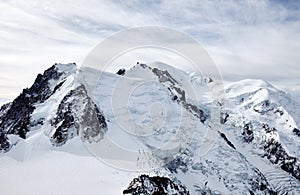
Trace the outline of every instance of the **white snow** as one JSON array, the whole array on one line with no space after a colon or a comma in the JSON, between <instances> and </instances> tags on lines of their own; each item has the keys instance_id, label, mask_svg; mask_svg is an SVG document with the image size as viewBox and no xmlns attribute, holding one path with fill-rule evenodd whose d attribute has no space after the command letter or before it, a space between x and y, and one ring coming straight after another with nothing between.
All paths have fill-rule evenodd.
<instances>
[{"instance_id":1,"label":"white snow","mask_svg":"<svg viewBox=\"0 0 300 195\"><path fill-rule=\"evenodd\" d=\"M39 155L34 158L27 157L23 160L17 160L13 158L5 156L1 157L0 164L0 169L1 175L0 179L1 185L1 194L59 194L63 195L70 194L76 195L87 194L122 194L122 192L129 184L132 178L136 177L136 173L123 172L110 167L104 164L91 155L79 155L77 150L75 155L69 152L50 150L44 150ZM81 150L85 148L82 146Z\"/></svg>"}]
</instances>

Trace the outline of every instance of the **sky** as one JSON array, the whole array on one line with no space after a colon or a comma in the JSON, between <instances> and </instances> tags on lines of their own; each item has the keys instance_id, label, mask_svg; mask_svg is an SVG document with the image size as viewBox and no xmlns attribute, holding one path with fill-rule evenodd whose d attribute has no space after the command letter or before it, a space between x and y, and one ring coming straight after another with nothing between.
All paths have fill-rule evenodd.
<instances>
[{"instance_id":1,"label":"sky","mask_svg":"<svg viewBox=\"0 0 300 195\"><path fill-rule=\"evenodd\" d=\"M106 38L114 33L128 28L155 25L173 28L188 34L198 41L208 52L219 69L224 79L228 81L235 81L248 78L263 79L270 82L276 86L289 92L296 97L300 99L300 0L288 0L284 1L276 0L271 1L257 0L234 1L228 0L208 1L210 0L164 1L157 0L149 1L136 1L68 0L62 1L40 0L0 0L0 98L12 98L18 95L24 87L28 87L32 84L37 74L43 71L55 63L64 63L75 62L79 65L94 47Z\"/></svg>"}]
</instances>

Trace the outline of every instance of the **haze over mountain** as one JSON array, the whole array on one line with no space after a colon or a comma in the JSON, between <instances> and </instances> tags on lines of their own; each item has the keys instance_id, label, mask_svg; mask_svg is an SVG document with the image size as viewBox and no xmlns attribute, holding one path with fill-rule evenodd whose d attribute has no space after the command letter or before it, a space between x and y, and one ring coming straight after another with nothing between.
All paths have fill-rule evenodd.
<instances>
[{"instance_id":1,"label":"haze over mountain","mask_svg":"<svg viewBox=\"0 0 300 195\"><path fill-rule=\"evenodd\" d=\"M53 2L49 0L33 0L29 2L18 0L0 1L0 24L2 41L0 47L0 86L0 98L14 98L24 88L32 84L34 80L33 76L44 70L51 64L58 62L65 63L74 61L79 65L93 48L103 40L115 33L129 28L145 26L164 26L184 32L196 39L210 54L220 70L225 80L234 81L250 78L266 80L285 90L290 90L293 96L300 97L299 65L300 35L300 3L296 0L245 0L237 2L233 0L226 0L213 2L209 0L196 1L192 0L188 2L181 0L171 1L157 0L149 2L144 0L131 2L94 0L89 1L79 0L75 2L70 0ZM176 60L171 61L168 55L155 56L146 49L142 55L135 55L122 63L130 65L138 61L146 62L159 60L175 65ZM182 66L178 68L184 69L186 67Z\"/></svg>"}]
</instances>

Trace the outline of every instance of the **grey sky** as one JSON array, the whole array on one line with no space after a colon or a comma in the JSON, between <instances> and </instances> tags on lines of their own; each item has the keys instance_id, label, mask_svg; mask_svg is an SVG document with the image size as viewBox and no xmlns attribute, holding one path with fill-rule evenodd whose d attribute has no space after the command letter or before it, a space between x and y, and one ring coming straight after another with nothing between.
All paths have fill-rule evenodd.
<instances>
[{"instance_id":1,"label":"grey sky","mask_svg":"<svg viewBox=\"0 0 300 195\"><path fill-rule=\"evenodd\" d=\"M0 1L0 98L11 98L19 94L22 88L31 85L37 73L41 72L46 68L57 62L65 63L72 62L80 64L87 54L102 40L113 33L128 28L149 25L158 25L170 27L187 33L199 41L207 50L219 68L225 80L237 80L245 78L261 78L290 91L296 96L300 90L300 1L257 1L253 0L243 1L147 1L101 1L95 0L87 1L83 0L73 1L69 0L63 1L37 0L26 1L20 0Z\"/></svg>"}]
</instances>

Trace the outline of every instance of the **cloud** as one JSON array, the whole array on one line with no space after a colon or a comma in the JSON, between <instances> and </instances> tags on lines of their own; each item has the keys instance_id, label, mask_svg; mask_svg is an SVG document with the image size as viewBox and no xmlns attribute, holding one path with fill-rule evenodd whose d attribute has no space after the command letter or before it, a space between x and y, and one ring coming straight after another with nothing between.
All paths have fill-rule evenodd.
<instances>
[{"instance_id":1,"label":"cloud","mask_svg":"<svg viewBox=\"0 0 300 195\"><path fill-rule=\"evenodd\" d=\"M5 82L6 87L1 87L0 97L15 96L25 87L32 83L36 74L56 62L71 62L76 61L79 65L93 47L106 37L114 33L127 28L148 25L158 25L170 27L187 33L200 42L208 51L216 63L225 79L230 80L237 80L245 78L260 78L276 83L287 83L280 86L291 90L295 92L299 91L299 86L300 44L300 5L295 1L280 1L276 0L270 1L251 0L239 1L199 1L195 0L183 1L179 0L175 1L101 1L96 0L86 1L82 0L74 1L68 0L64 1L34 0L29 2L20 0L12 0L0 2L0 73L0 83L9 77L9 82ZM15 68L7 69L8 65Z\"/></svg>"}]
</instances>

